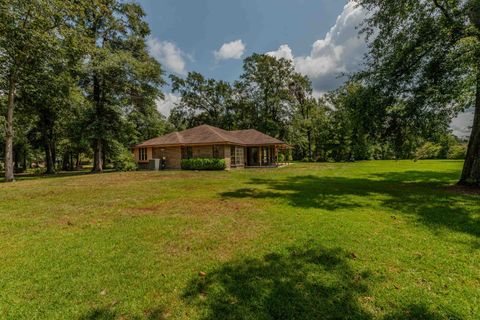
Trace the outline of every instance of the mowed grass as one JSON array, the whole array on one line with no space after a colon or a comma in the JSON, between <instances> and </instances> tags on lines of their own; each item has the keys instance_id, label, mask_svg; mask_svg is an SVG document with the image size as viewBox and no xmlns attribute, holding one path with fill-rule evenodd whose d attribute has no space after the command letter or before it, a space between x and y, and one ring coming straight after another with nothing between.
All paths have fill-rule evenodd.
<instances>
[{"instance_id":1,"label":"mowed grass","mask_svg":"<svg viewBox=\"0 0 480 320\"><path fill-rule=\"evenodd\" d=\"M312 164L296 163L285 168L223 172L149 172L111 173L35 179L0 185L0 318L11 319L345 319L480 319L480 195L452 188L461 171L462 163L458 161L373 161L341 164Z\"/></svg>"}]
</instances>

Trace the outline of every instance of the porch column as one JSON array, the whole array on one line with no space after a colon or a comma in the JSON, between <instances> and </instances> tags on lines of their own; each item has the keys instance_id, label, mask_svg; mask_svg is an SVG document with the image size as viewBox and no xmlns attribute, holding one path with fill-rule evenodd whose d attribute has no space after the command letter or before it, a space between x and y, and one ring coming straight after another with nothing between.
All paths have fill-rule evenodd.
<instances>
[{"instance_id":1,"label":"porch column","mask_svg":"<svg viewBox=\"0 0 480 320\"><path fill-rule=\"evenodd\" d=\"M274 147L274 156L275 162L277 166L279 165L278 158L278 147L276 144Z\"/></svg>"}]
</instances>

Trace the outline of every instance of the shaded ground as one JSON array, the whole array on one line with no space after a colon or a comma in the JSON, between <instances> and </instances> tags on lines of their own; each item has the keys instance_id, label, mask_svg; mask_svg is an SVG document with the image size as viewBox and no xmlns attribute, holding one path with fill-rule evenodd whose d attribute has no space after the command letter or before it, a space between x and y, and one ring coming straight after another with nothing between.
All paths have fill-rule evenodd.
<instances>
[{"instance_id":1,"label":"shaded ground","mask_svg":"<svg viewBox=\"0 0 480 320\"><path fill-rule=\"evenodd\" d=\"M480 237L480 213L473 210L478 207L480 200L474 192L472 197L462 197L463 194L438 193L448 189L457 190L452 187L445 188L445 182L456 178L457 172L443 173L420 171L404 171L373 174L373 178L321 177L312 175L300 176L292 176L285 179L270 179L254 178L249 181L251 188L242 188L232 191L221 193L224 198L253 198L257 199L276 198L287 200L291 206L303 208L314 208L332 211L343 209L353 209L372 206L370 202L365 200L372 196L381 196L381 206L409 216L414 219L434 229L440 227L449 228L455 231L463 232Z\"/></svg>"},{"instance_id":2,"label":"shaded ground","mask_svg":"<svg viewBox=\"0 0 480 320\"><path fill-rule=\"evenodd\" d=\"M208 274L192 280L184 293L184 297L190 303L194 303L206 311L202 318L207 319L373 319L374 315L363 307L361 302L375 299L369 293L369 285L372 275L369 271L357 272L351 265L349 261L356 259L354 254L345 252L340 248L328 249L311 241L298 247L289 248L282 254L269 254L257 259L249 259L228 263ZM421 304L407 306L392 313L388 313L383 319L442 319L446 317L430 310L426 304ZM448 313L448 318L455 318L454 313Z\"/></svg>"}]
</instances>

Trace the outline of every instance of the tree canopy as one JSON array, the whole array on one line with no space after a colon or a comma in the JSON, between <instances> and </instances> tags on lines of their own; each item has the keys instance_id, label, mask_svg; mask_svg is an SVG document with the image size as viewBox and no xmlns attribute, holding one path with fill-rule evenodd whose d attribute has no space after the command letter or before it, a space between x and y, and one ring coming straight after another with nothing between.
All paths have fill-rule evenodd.
<instances>
[{"instance_id":1,"label":"tree canopy","mask_svg":"<svg viewBox=\"0 0 480 320\"><path fill-rule=\"evenodd\" d=\"M366 33L370 41L370 49L366 63L367 68L358 77L374 88L400 108L403 119L420 134L426 135L430 130L443 126L447 126L454 115L470 106L475 106L475 116L465 164L460 183L480 185L480 2L476 0L430 0L426 1L408 0L360 0L356 2L369 12L361 30ZM392 104L383 104L384 109Z\"/></svg>"}]
</instances>

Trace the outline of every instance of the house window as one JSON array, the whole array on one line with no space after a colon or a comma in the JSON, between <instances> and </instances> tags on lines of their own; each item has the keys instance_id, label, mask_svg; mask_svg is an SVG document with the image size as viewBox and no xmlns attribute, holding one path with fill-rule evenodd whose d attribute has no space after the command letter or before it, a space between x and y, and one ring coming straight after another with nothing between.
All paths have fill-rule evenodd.
<instances>
[{"instance_id":1,"label":"house window","mask_svg":"<svg viewBox=\"0 0 480 320\"><path fill-rule=\"evenodd\" d=\"M140 148L139 151L139 160L142 161L146 161L147 159L147 148Z\"/></svg>"},{"instance_id":2,"label":"house window","mask_svg":"<svg viewBox=\"0 0 480 320\"><path fill-rule=\"evenodd\" d=\"M231 164L234 165L243 165L244 157L244 151L243 147L231 147Z\"/></svg>"},{"instance_id":3,"label":"house window","mask_svg":"<svg viewBox=\"0 0 480 320\"><path fill-rule=\"evenodd\" d=\"M189 159L193 158L193 151L192 147L182 147L181 152L182 150L182 159Z\"/></svg>"},{"instance_id":4,"label":"house window","mask_svg":"<svg viewBox=\"0 0 480 320\"><path fill-rule=\"evenodd\" d=\"M231 146L230 150L231 160L231 165L235 165L236 163L235 146Z\"/></svg>"},{"instance_id":5,"label":"house window","mask_svg":"<svg viewBox=\"0 0 480 320\"><path fill-rule=\"evenodd\" d=\"M213 158L220 159L224 158L223 157L222 150L221 146L217 145L213 145L212 148L212 150Z\"/></svg>"},{"instance_id":6,"label":"house window","mask_svg":"<svg viewBox=\"0 0 480 320\"><path fill-rule=\"evenodd\" d=\"M268 147L263 147L262 150L263 160L263 164L266 165L269 163L268 158Z\"/></svg>"}]
</instances>

